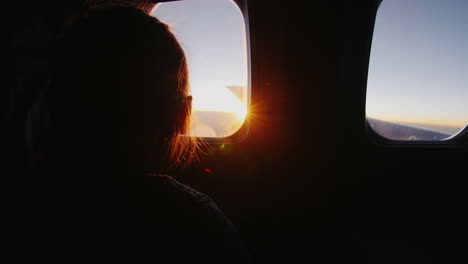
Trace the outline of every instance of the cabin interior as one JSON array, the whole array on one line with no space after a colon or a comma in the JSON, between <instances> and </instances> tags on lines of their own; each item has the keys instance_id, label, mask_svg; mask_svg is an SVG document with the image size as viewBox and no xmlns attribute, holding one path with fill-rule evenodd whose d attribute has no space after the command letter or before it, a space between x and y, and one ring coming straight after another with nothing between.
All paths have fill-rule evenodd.
<instances>
[{"instance_id":1,"label":"cabin interior","mask_svg":"<svg viewBox=\"0 0 468 264\"><path fill-rule=\"evenodd\" d=\"M254 263L468 263L466 169L468 133L461 133L455 140L436 143L418 142L395 142L384 140L369 128L365 111L368 67L375 19L380 0L348 1L248 1L236 1L248 17L248 29L250 56L250 117L243 127L247 132L240 140L210 141L211 148L198 164L173 172L179 181L209 195L237 228ZM25 121L38 96L47 83L46 67L49 44L64 22L84 5L85 0L8 1L4 10L8 15L4 63L6 74L1 91L2 110L1 133L3 155L1 173L3 207L15 217L1 228L13 234L6 242L16 246L11 250L21 256L28 248L28 236L35 213L27 212L31 197L20 197L15 193L37 188L33 166L28 154L31 148Z\"/></svg>"}]
</instances>

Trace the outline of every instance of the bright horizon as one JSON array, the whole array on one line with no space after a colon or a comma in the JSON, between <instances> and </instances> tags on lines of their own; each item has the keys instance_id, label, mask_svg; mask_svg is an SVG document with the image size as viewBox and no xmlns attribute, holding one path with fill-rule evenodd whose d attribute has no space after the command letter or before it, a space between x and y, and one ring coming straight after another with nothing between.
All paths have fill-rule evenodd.
<instances>
[{"instance_id":1,"label":"bright horizon","mask_svg":"<svg viewBox=\"0 0 468 264\"><path fill-rule=\"evenodd\" d=\"M468 125L464 123L459 121L444 120L425 118L427 117L399 117L384 115L377 115L375 116L367 115L367 118L377 119L379 120L397 123L401 123L419 125L434 125L450 127L457 128L462 128Z\"/></svg>"},{"instance_id":2,"label":"bright horizon","mask_svg":"<svg viewBox=\"0 0 468 264\"><path fill-rule=\"evenodd\" d=\"M442 123L437 120L429 121L420 121L423 119L401 119L390 117L381 116L379 117L371 116L367 116L368 119L372 119L384 121L399 124L428 129L435 131L443 132L451 134L455 134L461 131L467 125L453 125L453 123Z\"/></svg>"}]
</instances>

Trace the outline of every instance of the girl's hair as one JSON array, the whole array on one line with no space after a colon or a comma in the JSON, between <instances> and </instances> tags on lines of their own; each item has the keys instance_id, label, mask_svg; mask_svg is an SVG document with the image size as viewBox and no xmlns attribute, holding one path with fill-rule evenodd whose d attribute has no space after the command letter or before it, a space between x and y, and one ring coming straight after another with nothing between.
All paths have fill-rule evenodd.
<instances>
[{"instance_id":1,"label":"girl's hair","mask_svg":"<svg viewBox=\"0 0 468 264\"><path fill-rule=\"evenodd\" d=\"M155 18L146 14L142 10L132 7L114 6L93 8L75 20L58 40L52 56L52 84L48 94L48 101L53 128L68 136L69 140L78 140L79 144L110 144L139 151L144 150L146 154L153 153L156 159L164 161L164 168L187 164L196 159L199 148L196 138L181 135L188 132L192 106L188 105L189 86L187 64L183 50L167 26Z\"/></svg>"}]
</instances>

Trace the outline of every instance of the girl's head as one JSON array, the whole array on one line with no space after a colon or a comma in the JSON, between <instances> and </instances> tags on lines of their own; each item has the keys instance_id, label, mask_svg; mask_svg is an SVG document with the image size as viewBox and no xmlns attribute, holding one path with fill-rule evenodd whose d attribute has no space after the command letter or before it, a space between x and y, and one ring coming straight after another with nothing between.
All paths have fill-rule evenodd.
<instances>
[{"instance_id":1,"label":"girl's head","mask_svg":"<svg viewBox=\"0 0 468 264\"><path fill-rule=\"evenodd\" d=\"M181 136L188 130L191 107L186 59L178 42L165 24L135 8L129 7L107 7L89 11L72 25L57 42L52 58L52 84L48 94L48 100L54 133L54 141L61 151L65 149L92 156L93 154L123 157L127 155L136 159L145 159L152 162L161 161L166 165L183 164L194 158L197 146L193 138Z\"/></svg>"}]
</instances>

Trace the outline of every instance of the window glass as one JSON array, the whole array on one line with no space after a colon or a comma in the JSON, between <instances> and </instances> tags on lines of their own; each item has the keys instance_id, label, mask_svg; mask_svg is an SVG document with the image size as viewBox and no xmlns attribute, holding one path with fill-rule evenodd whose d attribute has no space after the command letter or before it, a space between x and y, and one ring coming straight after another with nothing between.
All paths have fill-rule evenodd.
<instances>
[{"instance_id":1,"label":"window glass","mask_svg":"<svg viewBox=\"0 0 468 264\"><path fill-rule=\"evenodd\" d=\"M178 1L158 4L151 14L168 25L180 43L186 55L189 71L191 93L193 97L192 121L189 135L200 137L224 137L232 135L242 126L247 114L249 87L248 83L247 42L244 17L236 4L231 0L191 0L187 1Z\"/></svg>"},{"instance_id":2,"label":"window glass","mask_svg":"<svg viewBox=\"0 0 468 264\"><path fill-rule=\"evenodd\" d=\"M372 43L367 89L366 116L371 128L382 136L392 140L426 140L437 141L450 139L462 130L468 122L468 15L468 0L386 0L381 3L377 14Z\"/></svg>"}]
</instances>

